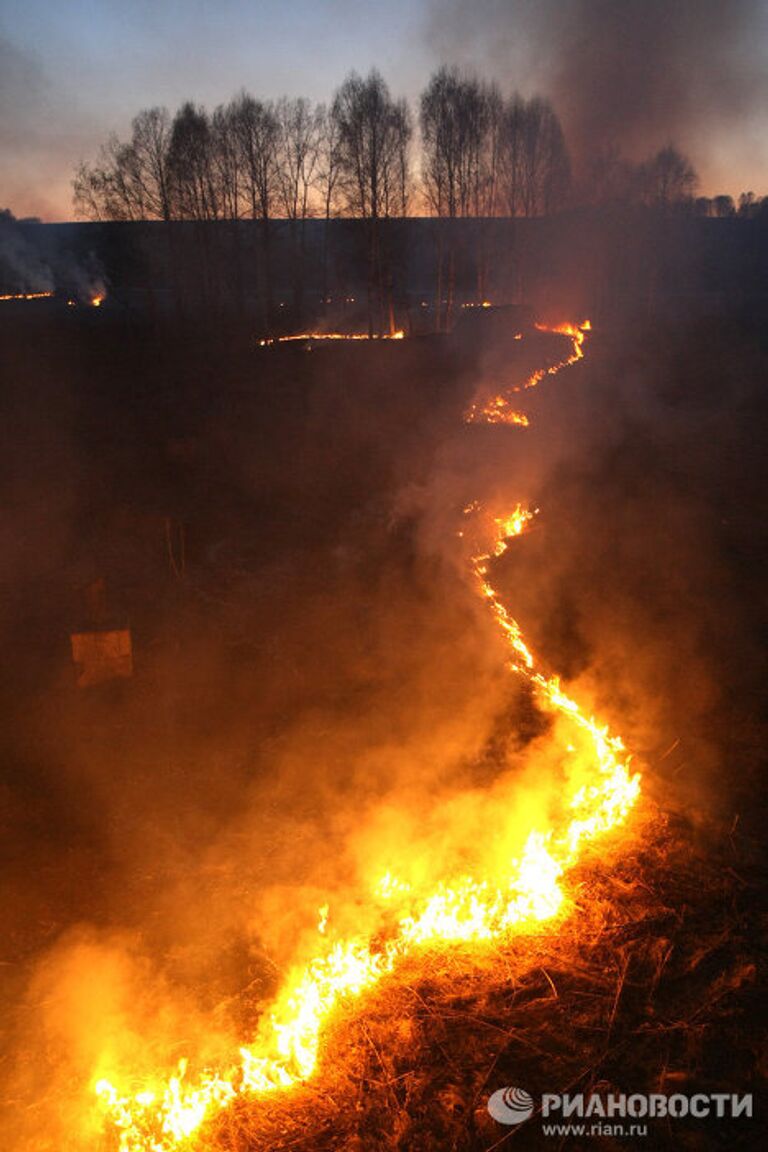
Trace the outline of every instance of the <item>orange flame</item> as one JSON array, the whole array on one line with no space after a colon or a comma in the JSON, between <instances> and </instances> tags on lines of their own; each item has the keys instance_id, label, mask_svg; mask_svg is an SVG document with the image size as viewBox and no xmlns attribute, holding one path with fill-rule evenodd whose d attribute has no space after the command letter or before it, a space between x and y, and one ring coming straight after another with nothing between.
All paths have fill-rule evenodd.
<instances>
[{"instance_id":1,"label":"orange flame","mask_svg":"<svg viewBox=\"0 0 768 1152\"><path fill-rule=\"evenodd\" d=\"M528 932L564 913L569 903L561 881L588 842L623 823L639 796L640 783L622 743L564 692L557 677L545 675L489 579L489 568L531 524L536 513L518 505L509 516L496 518L490 548L472 559L472 571L510 650L510 669L528 682L539 705L568 725L574 742L581 742L581 773L560 819L553 827L532 829L518 858L509 860L504 875L495 879L461 875L437 884L429 895L414 891L408 882L389 871L376 882L370 895L373 906L389 912L387 932L335 939L326 903L319 911L317 952L313 958L290 971L252 1045L242 1048L228 1069L204 1070L188 1080L186 1060L173 1073L150 1084L116 1086L116 1076L97 1080L95 1090L101 1110L119 1136L120 1152L170 1152L240 1095L257 1096L288 1088L316 1072L324 1028L339 1004L362 995L406 958L422 949L460 942L480 944L505 938L511 931ZM584 327L568 329L574 341L574 354L559 367L580 358ZM464 509L466 516L476 513L480 506L475 501Z\"/></svg>"},{"instance_id":2,"label":"orange flame","mask_svg":"<svg viewBox=\"0 0 768 1152\"><path fill-rule=\"evenodd\" d=\"M258 343L261 348L285 343L304 342L357 341L382 340L403 340L405 336L405 330L398 330L392 333L384 334L352 333L354 334L330 332L307 333L283 336L268 337L260 339Z\"/></svg>"},{"instance_id":3,"label":"orange flame","mask_svg":"<svg viewBox=\"0 0 768 1152\"><path fill-rule=\"evenodd\" d=\"M24 293L8 294L0 295L0 302L11 301L27 301L54 297L54 291L43 291L45 292Z\"/></svg>"},{"instance_id":4,"label":"orange flame","mask_svg":"<svg viewBox=\"0 0 768 1152\"><path fill-rule=\"evenodd\" d=\"M547 376L556 374L584 357L583 346L587 335L591 330L591 322L587 320L578 325L563 323L550 327L537 323L534 327L541 332L568 336L572 342L572 349L569 356L546 368L536 370L523 383L493 397L482 404L473 403L464 417L464 421L469 423L510 424L525 427L529 426L528 417L511 407L510 394L528 390L535 387Z\"/></svg>"}]
</instances>

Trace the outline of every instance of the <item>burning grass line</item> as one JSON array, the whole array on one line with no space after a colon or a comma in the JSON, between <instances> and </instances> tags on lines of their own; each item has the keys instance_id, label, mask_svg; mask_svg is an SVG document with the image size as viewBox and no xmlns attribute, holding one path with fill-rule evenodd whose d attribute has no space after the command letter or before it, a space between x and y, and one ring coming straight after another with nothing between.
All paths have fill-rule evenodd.
<instances>
[{"instance_id":1,"label":"burning grass line","mask_svg":"<svg viewBox=\"0 0 768 1152\"><path fill-rule=\"evenodd\" d=\"M327 906L321 917L317 955L290 972L252 1046L240 1048L239 1060L223 1071L204 1070L188 1082L186 1060L175 1074L139 1089L119 1088L108 1078L100 1078L95 1089L106 1118L119 1138L120 1152L169 1152L197 1137L204 1124L245 1098L268 1098L312 1079L319 1065L322 1043L343 1009L380 989L409 963L441 956L448 947L471 952L475 957L518 936L534 943L538 934L562 926L575 905L563 883L590 843L623 823L638 799L640 782L621 741L587 714L563 691L559 679L541 672L516 620L510 615L489 579L490 566L529 526L535 514L517 505L511 515L494 519L491 547L472 559L471 570L510 651L510 668L528 683L541 708L571 725L588 746L589 773L565 806L559 825L531 831L519 857L509 862L507 874L494 881L469 875L446 877L428 893L411 893L410 886L388 873L371 896L380 903L384 923L391 923L387 934L336 939L326 930ZM584 329L561 325L573 341L573 355L541 374L553 373L583 357ZM541 969L552 994L545 1003L561 998L551 976ZM387 906L393 899L399 901L394 917ZM479 510L475 503L464 509L469 516ZM382 1054L376 1049L381 1068L387 1069Z\"/></svg>"},{"instance_id":2,"label":"burning grass line","mask_svg":"<svg viewBox=\"0 0 768 1152\"><path fill-rule=\"evenodd\" d=\"M571 351L568 356L548 367L535 370L523 383L510 388L482 402L477 401L473 403L464 415L464 422L471 423L514 425L526 428L530 425L529 416L512 407L512 397L535 388L548 376L557 374L562 370L584 358L584 343L591 329L591 323L587 320L578 325L565 323L551 327L537 323L534 328L541 333L561 335L571 339Z\"/></svg>"},{"instance_id":3,"label":"burning grass line","mask_svg":"<svg viewBox=\"0 0 768 1152\"><path fill-rule=\"evenodd\" d=\"M43 291L39 292L9 294L0 295L0 302L19 301L27 301L50 298L54 296L54 291Z\"/></svg>"},{"instance_id":4,"label":"burning grass line","mask_svg":"<svg viewBox=\"0 0 768 1152\"><path fill-rule=\"evenodd\" d=\"M298 343L351 342L401 341L406 338L404 329L389 333L350 333L328 332L315 332L262 338L258 342L259 347L271 347L283 344Z\"/></svg>"},{"instance_id":5,"label":"burning grass line","mask_svg":"<svg viewBox=\"0 0 768 1152\"><path fill-rule=\"evenodd\" d=\"M657 1020L665 1001L623 997L617 1010L614 1040L605 1048L605 1024L598 1030L599 1015L591 1004L599 988L606 1018L615 993L616 975L627 938L653 942L662 900L677 907L720 885L722 860L719 854L694 857L693 845L668 830L668 821L646 802L647 812L640 813L641 834L619 844L609 858L585 860L578 868L589 881L591 900L582 918L570 918L558 932L527 941L512 938L503 947L523 987L532 992L546 984L540 970L545 965L560 985L561 998L514 1005L495 958L484 952L437 956L427 971L416 961L381 985L365 1004L365 1023L395 1073L407 1062L407 1098L398 1097L397 1122L409 1125L395 1138L390 1127L382 1128L382 1118L395 1120L384 1088L365 1073L363 1041L345 1017L335 1023L320 1081L323 1093L310 1081L298 1092L250 1109L244 1102L211 1130L206 1148L219 1151L246 1147L326 1152L339 1148L385 1152L396 1147L488 1147L495 1137L494 1129L476 1129L486 1112L482 1106L474 1117L489 1067L502 1084L524 1074L546 1082L547 1089L565 1093L613 1080L618 1059L628 1080L639 1091L662 1091L658 1078L667 1039L697 1034L718 1015L711 996L704 994L703 1021L688 1029ZM445 1017L453 1004L508 1025L509 1044L465 1015L466 1024L453 1027ZM636 889L615 883L642 873L660 877L664 891L649 900L646 886ZM413 1016L412 976L425 980L423 997L434 1011ZM440 1042L460 1068L459 1077L446 1072L431 1035L438 1026ZM671 972L663 994L684 1010L678 972ZM440 1094L447 1077L462 1112L446 1114ZM686 953L697 939L675 920L674 938ZM413 1020L417 1033L406 1042L399 1039L399 1024ZM707 900L704 912L718 921L726 910ZM641 971L633 976L631 986L648 987ZM679 1055L670 1065L672 1077L680 1077ZM687 980L684 995L701 995ZM585 1002L585 980L592 990L592 1001Z\"/></svg>"}]
</instances>

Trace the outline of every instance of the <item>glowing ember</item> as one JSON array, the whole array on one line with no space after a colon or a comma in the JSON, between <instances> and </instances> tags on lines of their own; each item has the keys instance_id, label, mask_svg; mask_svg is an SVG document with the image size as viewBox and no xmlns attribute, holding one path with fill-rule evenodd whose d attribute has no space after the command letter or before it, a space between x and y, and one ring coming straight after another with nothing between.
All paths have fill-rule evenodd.
<instances>
[{"instance_id":1,"label":"glowing ember","mask_svg":"<svg viewBox=\"0 0 768 1152\"><path fill-rule=\"evenodd\" d=\"M91 298L90 303L92 307L97 308L101 306L104 300L104 295L97 294Z\"/></svg>"},{"instance_id":2,"label":"glowing ember","mask_svg":"<svg viewBox=\"0 0 768 1152\"><path fill-rule=\"evenodd\" d=\"M390 871L378 879L370 895L371 905L381 911L381 929L374 934L335 939L327 903L319 909L317 952L313 958L290 971L252 1045L242 1048L228 1069L202 1071L187 1079L187 1062L150 1084L119 1083L119 1077L101 1078L94 1086L102 1111L119 1137L120 1152L169 1152L198 1131L203 1122L227 1107L237 1096L269 1094L307 1079L316 1071L323 1032L336 1007L368 990L405 958L423 950L458 943L478 945L501 940L511 932L530 932L568 910L568 899L561 882L588 842L623 823L639 795L640 778L630 771L630 760L619 737L613 736L563 691L558 678L541 672L517 622L506 610L490 580L489 568L530 525L536 513L518 505L509 516L492 519L494 530L486 551L471 560L473 575L509 647L511 670L528 683L540 707L568 727L567 753L574 760L563 812L548 828L532 828L518 857L504 861L501 872L494 876L449 875L425 893ZM584 329L562 326L574 342L572 355L549 373L581 357ZM463 510L473 517L482 510L475 501Z\"/></svg>"}]
</instances>

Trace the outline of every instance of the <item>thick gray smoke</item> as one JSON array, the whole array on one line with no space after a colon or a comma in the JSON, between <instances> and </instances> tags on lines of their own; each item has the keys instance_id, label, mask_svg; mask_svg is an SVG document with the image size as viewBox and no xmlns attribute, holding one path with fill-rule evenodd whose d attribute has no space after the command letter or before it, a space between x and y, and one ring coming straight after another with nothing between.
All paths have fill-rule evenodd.
<instances>
[{"instance_id":1,"label":"thick gray smoke","mask_svg":"<svg viewBox=\"0 0 768 1152\"><path fill-rule=\"evenodd\" d=\"M92 251L78 255L54 232L47 232L29 222L17 221L9 209L0 209L0 293L61 293L82 302L91 300L94 296L106 294L107 280L100 258Z\"/></svg>"},{"instance_id":2,"label":"thick gray smoke","mask_svg":"<svg viewBox=\"0 0 768 1152\"><path fill-rule=\"evenodd\" d=\"M634 158L671 141L691 153L701 166L721 163L719 152L732 146L726 136L737 125L742 139L768 101L768 62L764 49L768 10L761 0L555 0L452 0L432 5L428 35L439 57L493 72L503 85L528 91L539 90L552 97L578 157L612 143ZM758 148L756 122L754 148Z\"/></svg>"},{"instance_id":3,"label":"thick gray smoke","mask_svg":"<svg viewBox=\"0 0 768 1152\"><path fill-rule=\"evenodd\" d=\"M53 272L44 256L29 240L19 228L9 211L2 211L0 218L0 291L23 292L47 292L55 289Z\"/></svg>"}]
</instances>

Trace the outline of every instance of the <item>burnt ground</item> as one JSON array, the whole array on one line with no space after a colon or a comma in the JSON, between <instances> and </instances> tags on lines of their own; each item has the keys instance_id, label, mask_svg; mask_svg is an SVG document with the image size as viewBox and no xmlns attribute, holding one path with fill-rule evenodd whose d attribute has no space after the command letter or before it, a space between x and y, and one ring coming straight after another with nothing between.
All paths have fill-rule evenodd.
<instances>
[{"instance_id":1,"label":"burnt ground","mask_svg":"<svg viewBox=\"0 0 768 1152\"><path fill-rule=\"evenodd\" d=\"M532 394L529 448L510 429L470 429L447 466L445 453L482 364L446 341L322 350L256 349L250 336L236 331L146 328L109 318L81 328L48 320L2 329L2 583L2 962L4 1121L19 1148L78 1147L71 1132L43 1131L25 1093L45 1102L61 1055L37 1023L39 964L74 925L139 931L146 952L163 955L162 973L247 1022L269 990L261 968L221 905L224 889L252 890L286 868L281 838L239 842L249 861L245 880L216 849L243 806L256 806L286 734L305 729L329 746L327 778L290 780L292 813L310 811L324 837L322 804L361 787L352 763L360 742L336 748L329 732L404 706L410 683L422 685L476 621L440 548L425 541L425 506L409 496L462 471L467 461L517 460L543 516L524 548L498 562L498 579L532 641L570 679L587 671L645 770L648 807L634 847L591 861L578 881L578 910L559 935L485 956L435 955L429 971L405 972L334 1029L322 1078L283 1103L234 1109L211 1136L217 1147L247 1149L614 1148L613 1137L544 1138L536 1119L509 1134L488 1117L483 1103L491 1089L756 1092L758 1121L654 1124L645 1148L761 1148L759 1109L765 1067L764 906L766 456L768 352L756 328L737 319L618 327L595 335L588 360ZM84 692L74 688L67 633L89 623L130 624L137 649L135 678ZM170 910L191 879L212 920L204 933ZM101 578L107 591L96 622L87 589ZM374 795L387 793L384 773L365 782ZM520 719L510 704L496 737ZM493 771L494 747L473 771ZM471 676L472 653L457 664Z\"/></svg>"}]
</instances>

